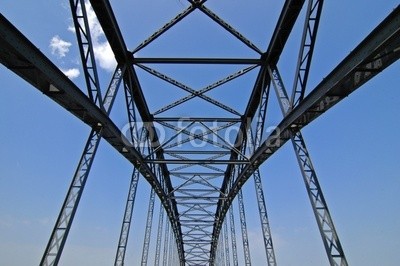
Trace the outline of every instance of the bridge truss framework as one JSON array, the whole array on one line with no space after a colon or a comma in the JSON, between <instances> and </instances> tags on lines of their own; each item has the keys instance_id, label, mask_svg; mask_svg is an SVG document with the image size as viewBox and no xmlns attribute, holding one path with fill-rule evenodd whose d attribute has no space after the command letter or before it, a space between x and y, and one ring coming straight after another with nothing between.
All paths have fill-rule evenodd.
<instances>
[{"instance_id":1,"label":"bridge truss framework","mask_svg":"<svg viewBox=\"0 0 400 266\"><path fill-rule=\"evenodd\" d=\"M263 51L206 6L208 0L189 0L186 8L133 50L128 50L109 1L105 0L90 0L90 6L94 11L115 56L117 67L104 94L100 86L85 0L70 0L71 9L84 72L87 91L86 95L72 82L2 15L0 26L0 59L3 64L92 128L74 176L42 259L39 265L58 265L100 141L104 139L134 166L114 265L124 265L138 181L142 176L152 187L149 203L141 263L147 265L151 232L156 230L157 240L155 258L155 265L231 265L238 265L238 252L235 222L240 224L245 265L251 265L251 259L242 186L253 177L261 225L267 265L277 265L259 167L290 139L293 146L330 265L344 265L348 264L301 131L305 126L339 102L398 59L400 55L400 8L396 9L349 54L324 80L308 93L306 88L323 5L323 1L286 0L267 49ZM200 12L216 23L243 45L258 55L252 58L223 58L135 57L139 52L194 12ZM194 89L152 67L157 64L186 65L228 65L243 66L241 69L200 89ZM294 86L288 93L278 68L280 56L302 9L306 12L296 70ZM207 95L211 91L243 76L252 71L257 71L257 78L251 85L251 93L243 113ZM172 102L153 112L149 109L139 76L138 69L187 93L185 97ZM163 116L170 111L177 111L185 103L197 97L230 115L223 116ZM124 93L129 126L124 133L109 117L116 96L120 90ZM284 118L268 136L264 136L269 100L276 95ZM161 201L157 229L152 228L155 211L154 206L156 196ZM232 144L221 136L233 128L238 128L235 140ZM238 199L239 217L233 217L233 200ZM159 139L159 127L169 134L167 139ZM194 140L206 144L200 148L189 146ZM194 131L196 127L201 129L201 134Z\"/></svg>"}]
</instances>

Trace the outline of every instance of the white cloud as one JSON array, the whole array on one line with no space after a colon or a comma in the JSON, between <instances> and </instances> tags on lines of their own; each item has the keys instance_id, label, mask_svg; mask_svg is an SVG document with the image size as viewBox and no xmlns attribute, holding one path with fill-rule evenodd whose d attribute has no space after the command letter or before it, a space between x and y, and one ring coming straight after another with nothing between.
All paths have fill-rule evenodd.
<instances>
[{"instance_id":1,"label":"white cloud","mask_svg":"<svg viewBox=\"0 0 400 266\"><path fill-rule=\"evenodd\" d=\"M61 69L64 74L69 78L72 79L77 78L80 74L80 73L79 69L75 68L70 68L72 69Z\"/></svg>"},{"instance_id":2,"label":"white cloud","mask_svg":"<svg viewBox=\"0 0 400 266\"><path fill-rule=\"evenodd\" d=\"M108 42L95 46L94 49L95 57L99 63L100 67L108 71L114 71L116 64L115 58L112 50Z\"/></svg>"},{"instance_id":3,"label":"white cloud","mask_svg":"<svg viewBox=\"0 0 400 266\"><path fill-rule=\"evenodd\" d=\"M57 56L60 58L65 57L68 52L69 52L69 48L72 44L69 42L63 40L57 35L56 35L51 39L50 44L51 52L52 54Z\"/></svg>"}]
</instances>

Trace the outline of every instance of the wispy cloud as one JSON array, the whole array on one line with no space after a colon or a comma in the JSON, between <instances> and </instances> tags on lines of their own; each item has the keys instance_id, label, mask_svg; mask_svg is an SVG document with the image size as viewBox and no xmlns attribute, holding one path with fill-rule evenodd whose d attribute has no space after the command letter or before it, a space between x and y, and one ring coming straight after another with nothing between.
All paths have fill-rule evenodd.
<instances>
[{"instance_id":1,"label":"wispy cloud","mask_svg":"<svg viewBox=\"0 0 400 266\"><path fill-rule=\"evenodd\" d=\"M50 40L50 44L51 52L54 56L55 55L60 58L65 57L68 52L69 52L69 48L70 48L72 44L69 42L63 40L57 35L56 35Z\"/></svg>"},{"instance_id":2,"label":"wispy cloud","mask_svg":"<svg viewBox=\"0 0 400 266\"><path fill-rule=\"evenodd\" d=\"M80 74L80 73L79 69L75 68L70 68L72 69L61 69L62 71L68 78L73 79L77 78Z\"/></svg>"}]
</instances>

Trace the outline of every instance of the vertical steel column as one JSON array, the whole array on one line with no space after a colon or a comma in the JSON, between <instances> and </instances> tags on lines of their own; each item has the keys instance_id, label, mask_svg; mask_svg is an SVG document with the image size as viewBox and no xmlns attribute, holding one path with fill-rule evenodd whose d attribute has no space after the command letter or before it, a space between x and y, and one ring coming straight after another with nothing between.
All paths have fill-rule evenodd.
<instances>
[{"instance_id":1,"label":"vertical steel column","mask_svg":"<svg viewBox=\"0 0 400 266\"><path fill-rule=\"evenodd\" d=\"M151 188L150 198L149 202L147 219L146 224L144 241L143 246L142 256L141 263L142 266L146 266L147 264L150 242L152 225L154 209L155 197L155 190Z\"/></svg>"},{"instance_id":2,"label":"vertical steel column","mask_svg":"<svg viewBox=\"0 0 400 266\"><path fill-rule=\"evenodd\" d=\"M226 218L223 225L224 227L224 233L225 256L226 254L225 260L225 264L226 266L230 266L230 259L229 242L228 229L227 222L227 218L229 217L226 217Z\"/></svg>"},{"instance_id":3,"label":"vertical steel column","mask_svg":"<svg viewBox=\"0 0 400 266\"><path fill-rule=\"evenodd\" d=\"M40 263L40 265L57 265L61 256L69 232L85 186L95 155L96 151L101 139L101 124L98 130L92 129L79 162L60 212ZM103 101L108 115L109 114L113 105L120 84L123 71L117 67L106 93Z\"/></svg>"},{"instance_id":4,"label":"vertical steel column","mask_svg":"<svg viewBox=\"0 0 400 266\"><path fill-rule=\"evenodd\" d=\"M116 266L120 266L124 265L125 256L128 240L132 218L133 211L137 188L140 175L139 171L137 169L133 169L133 172L129 188L127 201L124 213L123 223L122 224L118 246L115 260L114 265ZM131 96L129 86L125 81L124 86L124 90L127 110L129 125L131 143L134 145L137 150L143 153L144 145L140 148L140 143L137 141L144 135L146 135L146 131L144 129L139 133L138 131L136 115L134 103Z\"/></svg>"},{"instance_id":5,"label":"vertical steel column","mask_svg":"<svg viewBox=\"0 0 400 266\"><path fill-rule=\"evenodd\" d=\"M259 212L265 250L267 258L267 265L272 266L276 265L276 261L275 254L273 246L272 238L265 200L262 183L261 176L259 169L257 169L253 175L257 201ZM266 78L266 72L264 72L263 81L262 87L263 89L260 101L260 105L258 114L254 142L252 136L250 129L248 135L248 145L251 153L253 153L260 145L262 138L264 129L264 125L266 118L268 101L269 97L270 88L270 84L265 84Z\"/></svg>"},{"instance_id":6,"label":"vertical steel column","mask_svg":"<svg viewBox=\"0 0 400 266\"><path fill-rule=\"evenodd\" d=\"M303 100L304 96L313 53L320 19L321 14L323 5L323 0L309 0L303 32L299 54L292 94L290 101L291 108L293 108L299 104Z\"/></svg>"},{"instance_id":7,"label":"vertical steel column","mask_svg":"<svg viewBox=\"0 0 400 266\"><path fill-rule=\"evenodd\" d=\"M89 21L88 21L86 8L84 0L70 0L70 4L74 25L79 47L85 79L89 97L95 104L105 111L103 105L100 86L96 65L95 57L91 38Z\"/></svg>"},{"instance_id":8,"label":"vertical steel column","mask_svg":"<svg viewBox=\"0 0 400 266\"><path fill-rule=\"evenodd\" d=\"M348 264L346 259L337 233L321 188L308 151L301 133L302 132L298 131L293 133L292 131L291 138L306 187L307 192L314 212L328 258L330 265L334 265L347 266ZM275 68L268 68L281 108L282 112L285 116L290 109L289 100L283 82L277 69Z\"/></svg>"},{"instance_id":9,"label":"vertical steel column","mask_svg":"<svg viewBox=\"0 0 400 266\"><path fill-rule=\"evenodd\" d=\"M173 235L173 233L174 235L173 230L170 231L169 242L170 243L169 246L168 257L169 265L172 265L172 250L174 246Z\"/></svg>"},{"instance_id":10,"label":"vertical steel column","mask_svg":"<svg viewBox=\"0 0 400 266\"><path fill-rule=\"evenodd\" d=\"M163 266L167 266L168 260L167 256L168 252L168 239L170 228L170 223L167 217L166 221L166 225L164 239L163 259Z\"/></svg>"},{"instance_id":11,"label":"vertical steel column","mask_svg":"<svg viewBox=\"0 0 400 266\"><path fill-rule=\"evenodd\" d=\"M123 266L125 257L126 250L129 234L131 222L133 211L138 183L140 174L137 169L134 169L133 172L130 184L124 215L118 246L117 251L116 257L114 265L117 266Z\"/></svg>"},{"instance_id":12,"label":"vertical steel column","mask_svg":"<svg viewBox=\"0 0 400 266\"><path fill-rule=\"evenodd\" d=\"M264 245L267 258L267 265L270 266L276 265L276 259L274 250L273 246L272 237L269 220L268 218L264 195L261 179L261 174L258 168L253 175L254 181L259 212L261 225L262 229Z\"/></svg>"},{"instance_id":13,"label":"vertical steel column","mask_svg":"<svg viewBox=\"0 0 400 266\"><path fill-rule=\"evenodd\" d=\"M172 265L179 265L178 261L177 260L178 256L177 251L177 246L175 245L173 245L173 249L172 260Z\"/></svg>"},{"instance_id":14,"label":"vertical steel column","mask_svg":"<svg viewBox=\"0 0 400 266\"><path fill-rule=\"evenodd\" d=\"M245 265L251 265L251 261L249 244L248 240L247 227L246 221L244 204L242 190L239 190L238 195L237 194L238 199L239 215L241 228L243 245L243 246Z\"/></svg>"},{"instance_id":15,"label":"vertical steel column","mask_svg":"<svg viewBox=\"0 0 400 266\"><path fill-rule=\"evenodd\" d=\"M234 266L238 266L238 259L237 250L236 237L235 226L233 208L233 203L232 203L229 209L230 226L231 236L232 246L233 264Z\"/></svg>"},{"instance_id":16,"label":"vertical steel column","mask_svg":"<svg viewBox=\"0 0 400 266\"><path fill-rule=\"evenodd\" d=\"M217 251L217 265L219 265L223 266L224 260L223 256L224 258L223 249L224 251L223 242L223 234L222 231L220 235L219 236Z\"/></svg>"},{"instance_id":17,"label":"vertical steel column","mask_svg":"<svg viewBox=\"0 0 400 266\"><path fill-rule=\"evenodd\" d=\"M216 257L215 262L216 260L216 265L220 265L220 258L221 260L220 256L221 252L220 251L220 238L219 238L216 251Z\"/></svg>"},{"instance_id":18,"label":"vertical steel column","mask_svg":"<svg viewBox=\"0 0 400 266\"><path fill-rule=\"evenodd\" d=\"M158 225L157 236L156 245L155 260L154 265L157 266L159 265L160 260L161 242L163 225L164 215L164 209L162 203L160 203L159 220Z\"/></svg>"},{"instance_id":19,"label":"vertical steel column","mask_svg":"<svg viewBox=\"0 0 400 266\"><path fill-rule=\"evenodd\" d=\"M57 265L59 261L63 249L79 203L93 160L101 138L101 130L99 131L92 130L90 134L77 168L75 172L74 177L68 191L67 196L64 202L57 220L55 228L54 228L49 242L47 246L40 265Z\"/></svg>"},{"instance_id":20,"label":"vertical steel column","mask_svg":"<svg viewBox=\"0 0 400 266\"><path fill-rule=\"evenodd\" d=\"M220 254L221 254L220 265L224 266L225 264L225 256L224 237L223 232L222 229L219 237L219 243L221 251Z\"/></svg>"}]
</instances>

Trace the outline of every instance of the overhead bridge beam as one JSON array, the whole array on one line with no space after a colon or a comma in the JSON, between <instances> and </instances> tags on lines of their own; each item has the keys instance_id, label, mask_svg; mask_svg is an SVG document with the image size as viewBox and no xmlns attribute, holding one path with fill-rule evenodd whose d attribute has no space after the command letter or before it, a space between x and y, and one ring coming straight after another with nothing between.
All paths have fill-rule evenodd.
<instances>
[{"instance_id":1,"label":"overhead bridge beam","mask_svg":"<svg viewBox=\"0 0 400 266\"><path fill-rule=\"evenodd\" d=\"M155 159L157 160L145 160L146 163L155 163L160 164L158 163L175 164L215 164L219 165L234 164L249 164L250 162L246 160L234 160L236 161L228 160L211 160L191 159L184 160L176 159L171 159L159 160Z\"/></svg>"},{"instance_id":2,"label":"overhead bridge beam","mask_svg":"<svg viewBox=\"0 0 400 266\"><path fill-rule=\"evenodd\" d=\"M2 15L0 13L0 62L54 101L74 115L90 127L96 130L102 130L102 137L109 143L124 157L134 165L152 186L160 198L161 202L168 202L168 199L162 186L153 172L150 168L144 161L138 151L129 145L129 141L112 121L105 112L98 107L68 78L37 48ZM168 213L175 213L170 209L170 205L164 204Z\"/></svg>"},{"instance_id":3,"label":"overhead bridge beam","mask_svg":"<svg viewBox=\"0 0 400 266\"><path fill-rule=\"evenodd\" d=\"M153 132L155 132L153 123L154 117L150 112L135 70L132 65L134 58L133 54L128 50L125 43L110 3L108 0L89 0L108 41L118 63L127 67L127 75L124 76L124 80L129 84L131 91L132 97L143 122L147 122ZM184 250L181 244L182 233L179 225L178 216L179 216L177 206L175 200L166 200L160 198L167 211L177 242L179 256L182 264L184 264ZM170 193L173 189L168 170L165 164L160 164L166 188L166 193ZM154 133L152 141L157 159L164 160L164 155L163 150L160 146L157 134Z\"/></svg>"},{"instance_id":4,"label":"overhead bridge beam","mask_svg":"<svg viewBox=\"0 0 400 266\"><path fill-rule=\"evenodd\" d=\"M276 25L271 39L266 52L261 57L262 63L248 103L243 116L247 119L253 119L257 111L264 87L269 82L264 82L264 78L265 66L269 64L276 65L282 53L286 43L304 4L305 0L287 0L285 2ZM228 165L225 172L225 176L221 188L223 192L227 191L229 182L233 172L234 166L232 165ZM211 261L213 262L215 258L217 245L218 245L218 237L216 237L212 245L211 254ZM223 205L227 202L219 201L217 208L216 216L221 217L217 214L223 209ZM242 121L240 128L240 132L246 132L247 122L249 121ZM239 151L244 143L240 142L241 136L238 135L234 143L239 143L241 144L236 147ZM219 236L220 224L217 224L212 235ZM235 161L237 158L237 153L232 152L230 159Z\"/></svg>"},{"instance_id":5,"label":"overhead bridge beam","mask_svg":"<svg viewBox=\"0 0 400 266\"><path fill-rule=\"evenodd\" d=\"M228 194L228 196L217 212L216 222L217 221L215 230L219 233L222 226L223 218L227 212L233 200L249 177L257 170L260 165L270 157L289 140L291 135L305 126L356 90L369 80L375 76L400 58L400 5L394 11L367 36L335 69L294 109L285 117L263 143L254 153L250 159L250 164L246 165L239 174Z\"/></svg>"},{"instance_id":6,"label":"overhead bridge beam","mask_svg":"<svg viewBox=\"0 0 400 266\"><path fill-rule=\"evenodd\" d=\"M259 65L262 63L262 59L244 58L134 58L132 63L139 64L209 64L221 64L248 65Z\"/></svg>"}]
</instances>

